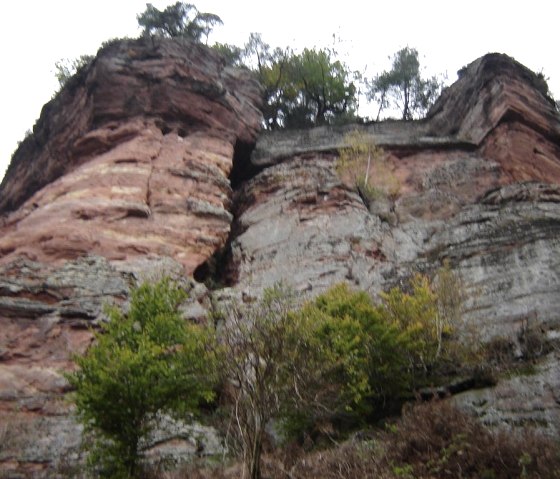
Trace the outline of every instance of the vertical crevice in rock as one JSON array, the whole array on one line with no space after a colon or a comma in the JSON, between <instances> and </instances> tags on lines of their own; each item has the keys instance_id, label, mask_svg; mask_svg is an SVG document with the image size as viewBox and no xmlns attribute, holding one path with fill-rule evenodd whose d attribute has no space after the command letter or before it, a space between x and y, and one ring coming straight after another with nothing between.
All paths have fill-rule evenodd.
<instances>
[{"instance_id":1,"label":"vertical crevice in rock","mask_svg":"<svg viewBox=\"0 0 560 479\"><path fill-rule=\"evenodd\" d=\"M233 191L232 200L229 210L233 217L229 234L224 246L218 250L209 258L195 269L193 276L196 281L205 283L209 289L217 289L235 285L237 281L237 272L232 268L231 255L231 245L233 240L237 237L239 228L237 226L237 213L238 207L236 199L238 197L237 193L247 181L253 178L263 169L256 166L251 162L251 155L255 148L256 144L237 140L234 146L234 153L231 171L229 177L230 184Z\"/></svg>"},{"instance_id":2,"label":"vertical crevice in rock","mask_svg":"<svg viewBox=\"0 0 560 479\"><path fill-rule=\"evenodd\" d=\"M146 205L149 209L150 215L152 214L151 201L151 182L155 167L154 163L160 155L163 148L163 137L162 138L158 152L154 156L150 158L150 171L148 175L146 187ZM163 135L163 129L161 134Z\"/></svg>"},{"instance_id":3,"label":"vertical crevice in rock","mask_svg":"<svg viewBox=\"0 0 560 479\"><path fill-rule=\"evenodd\" d=\"M153 174L154 168L153 162L154 160L152 157L150 160L150 172L148 176L146 188L147 189L146 194L146 204L149 209L151 214L151 179Z\"/></svg>"},{"instance_id":4,"label":"vertical crevice in rock","mask_svg":"<svg viewBox=\"0 0 560 479\"><path fill-rule=\"evenodd\" d=\"M234 191L238 189L243 183L252 178L262 170L251 162L251 156L256 144L254 143L249 143L239 140L237 140L234 146L234 153L232 170L231 170L229 178L231 186Z\"/></svg>"},{"instance_id":5,"label":"vertical crevice in rock","mask_svg":"<svg viewBox=\"0 0 560 479\"><path fill-rule=\"evenodd\" d=\"M231 253L231 243L232 237L231 232L224 247L219 249L209 258L197 267L193 273L193 277L197 282L204 283L208 289L213 290L225 287L233 286L236 282L236 275L231 272L228 267L229 261L229 256Z\"/></svg>"}]
</instances>

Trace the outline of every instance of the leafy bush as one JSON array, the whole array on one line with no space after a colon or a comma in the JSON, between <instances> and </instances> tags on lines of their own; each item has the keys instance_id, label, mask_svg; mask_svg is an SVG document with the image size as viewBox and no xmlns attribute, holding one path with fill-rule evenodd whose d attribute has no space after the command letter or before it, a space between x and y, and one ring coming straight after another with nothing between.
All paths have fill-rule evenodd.
<instances>
[{"instance_id":1,"label":"leafy bush","mask_svg":"<svg viewBox=\"0 0 560 479\"><path fill-rule=\"evenodd\" d=\"M74 358L79 369L67 376L70 383L76 390L74 397L79 417L88 432L96 433L96 444L90 455L90 462L99 468L103 477L136 477L139 471L140 444L155 427L159 413L183 414L196 412L199 405L213 398L216 375L216 356L211 347L213 332L198 325L187 323L181 317L177 307L187 296L179 287L168 280L164 279L155 284L143 284L131 292L130 310L126 314L114 307L108 309L110 320L101 331L95 334L95 342L83 356Z\"/></svg>"},{"instance_id":2,"label":"leafy bush","mask_svg":"<svg viewBox=\"0 0 560 479\"><path fill-rule=\"evenodd\" d=\"M282 284L266 290L262 299L248 306L232 308L227 312L222 336L225 358L223 368L230 397L229 405L231 424L237 424L239 445L250 477L257 478L260 474L260 460L266 428L272 419L277 419L288 436L301 436L316 428L328 431L332 420L354 425L368 416L386 413L387 406L411 396L414 388L423 385L429 373L445 353L444 339L451 329L449 312L440 314L438 296L426 277L418 275L412 279L410 293L395 287L383 296L381 304L376 305L367 293L350 290L346 284L336 285L298 309L293 292Z\"/></svg>"},{"instance_id":3,"label":"leafy bush","mask_svg":"<svg viewBox=\"0 0 560 479\"><path fill-rule=\"evenodd\" d=\"M373 141L366 133L355 130L344 136L345 147L339 149L339 156L336 166L336 170L342 179L349 182L358 192L368 208L371 202L387 199L395 199L399 194L401 185L395 175L391 172L387 163L383 161L384 152Z\"/></svg>"},{"instance_id":4,"label":"leafy bush","mask_svg":"<svg viewBox=\"0 0 560 479\"><path fill-rule=\"evenodd\" d=\"M360 324L351 317L340 320L323 313L310 305L297 312L294 292L284 285L278 284L264 292L262 299L248 306L231 308L226 315L222 336L225 359L223 367L229 393L228 407L231 424L237 425L237 441L249 478L260 478L260 464L266 428L273 418L279 420L282 430L289 435L302 430L311 424L345 411L360 400L368 386L367 375L361 370L365 365L361 361L365 356L361 353ZM351 307L359 306L356 301Z\"/></svg>"},{"instance_id":5,"label":"leafy bush","mask_svg":"<svg viewBox=\"0 0 560 479\"><path fill-rule=\"evenodd\" d=\"M386 323L366 292L351 292L346 285L338 285L296 311L294 293L280 284L265 291L263 298L247 307L229 309L222 334L225 351L224 369L231 395L229 404L231 423L237 425L240 448L250 477L260 477L260 459L266 427L273 418L277 418L287 435L299 434L313 425L326 424L334 417L353 415L369 407L367 401L373 398L380 401L405 389L409 382L409 371L402 350L407 348L406 338L402 337L396 327Z\"/></svg>"},{"instance_id":6,"label":"leafy bush","mask_svg":"<svg viewBox=\"0 0 560 479\"><path fill-rule=\"evenodd\" d=\"M447 325L439 324L442 319L438 313L438 305L437 296L431 286L428 277L417 275L412 278L411 283L412 292L408 293L400 288L393 288L387 293L382 294L383 303L381 307L386 320L397 327L409 340L411 344L409 348L403 352L408 358L410 368L414 371L427 371L437 360L441 354L443 333Z\"/></svg>"},{"instance_id":7,"label":"leafy bush","mask_svg":"<svg viewBox=\"0 0 560 479\"><path fill-rule=\"evenodd\" d=\"M401 478L428 479L508 479L519 478L559 479L560 475L560 444L555 440L528 430L515 432L507 431L491 431L474 418L456 409L448 400L416 404L405 408L402 417L383 432L372 432L367 440L355 438L331 449L305 454L300 450L279 451L264 463L264 470L271 479L288 477L334 479L345 477L391 479Z\"/></svg>"},{"instance_id":8,"label":"leafy bush","mask_svg":"<svg viewBox=\"0 0 560 479\"><path fill-rule=\"evenodd\" d=\"M329 414L354 413L361 416L370 414L379 415L390 403L412 395L414 388L424 386L431 378L431 374L446 356L446 340L452 329L450 319L439 313L439 298L432 285L426 277L418 275L411 280L410 293L396 287L381 295L381 304L375 304L366 292L350 291L346 284L336 285L304 306L297 314L305 319L312 334L308 349L320 351L323 364L330 365L328 371L323 365L321 380L332 385L337 383L336 397L331 397ZM306 407L306 413L310 416L313 410Z\"/></svg>"},{"instance_id":9,"label":"leafy bush","mask_svg":"<svg viewBox=\"0 0 560 479\"><path fill-rule=\"evenodd\" d=\"M340 399L346 410L359 409L366 407L367 402L372 399L383 401L385 398L399 394L406 390L410 381L410 371L407 367L406 357L401 353L409 348L408 340L395 325L387 322L382 310L374 305L372 300L367 293L351 291L346 284L338 284L303 307L300 313L315 325L317 346L327 348L332 363L336 365L330 373L337 377L337 382L343 385Z\"/></svg>"},{"instance_id":10,"label":"leafy bush","mask_svg":"<svg viewBox=\"0 0 560 479\"><path fill-rule=\"evenodd\" d=\"M394 434L388 437L387 460L390 464L412 466L413 477L464 478L488 478L496 479L536 477L541 478L560 478L560 446L552 440L527 430L517 433L509 431L490 431L475 419L460 411L447 401L435 401L406 408Z\"/></svg>"}]
</instances>

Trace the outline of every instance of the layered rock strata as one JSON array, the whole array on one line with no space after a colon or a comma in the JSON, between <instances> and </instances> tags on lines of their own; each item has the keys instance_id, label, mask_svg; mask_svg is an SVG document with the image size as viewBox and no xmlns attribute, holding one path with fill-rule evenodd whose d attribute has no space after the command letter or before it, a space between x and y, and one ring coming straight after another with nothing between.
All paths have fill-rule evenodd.
<instances>
[{"instance_id":1,"label":"layered rock strata","mask_svg":"<svg viewBox=\"0 0 560 479\"><path fill-rule=\"evenodd\" d=\"M126 305L130 285L137 280L169 274L182 281L227 241L232 219L229 175L238 146L253 143L260 128L260 88L249 72L226 67L221 57L202 45L179 41L142 39L114 42L102 48L93 62L82 70L44 108L31 136L24 141L14 156L0 190L0 417L1 430L0 467L11 476L29 477L53 474L53 470L63 470L78 460L81 427L73 420L71 404L64 399L68 386L62 372L72 367L71 354L82 354L93 339L89 327L104 319L104 305L114 303ZM216 440L193 446L189 428L176 426L157 440L159 455L175 451L214 451ZM190 283L191 299L184 311L186 316L197 320L205 317L206 288Z\"/></svg>"},{"instance_id":2,"label":"layered rock strata","mask_svg":"<svg viewBox=\"0 0 560 479\"><path fill-rule=\"evenodd\" d=\"M560 122L538 76L506 56L494 54L478 59L461 72L460 79L445 91L424 121L398 121L269 133L258 137L260 89L247 72L227 68L218 56L202 46L170 41L139 40L109 44L44 110L32 136L21 145L0 188L0 318L0 413L9 425L9 446L0 451L0 466L12 474L45 476L63 463L79 443L79 426L72 420L70 406L63 399L68 387L60 371L71 368L70 354L83 352L92 339L86 326L102 320L104 303L126 304L130 283L142 277L169 274L186 282L192 293L184 315L190 318L205 317L209 294L204 286L184 278L191 275L231 286L214 292L215 298L252 297L277 281L286 280L309 297L342 280L376 294L418 271L432 272L447 260L462 280L467 296L463 327L483 342L504 337L517 343L519 360L524 360L522 338L528 326L541 334L546 353L535 357L534 374L500 381L495 389L465 392L456 400L490 423L537 424L550 434L560 435L560 409L557 391L558 351L551 348L560 334L559 296L560 284ZM377 163L369 170L383 193L383 180L396 185L390 195L380 193L368 201L341 179L335 168L340 148L346 146L346 134L357 129L384 148L382 175ZM194 448L173 425L160 446L186 456ZM215 437L210 435L207 451L217 450Z\"/></svg>"},{"instance_id":3,"label":"layered rock strata","mask_svg":"<svg viewBox=\"0 0 560 479\"><path fill-rule=\"evenodd\" d=\"M72 259L91 253L122 261L148 255L171 257L183 265L187 275L226 241L232 217L229 211L231 190L228 179L236 144L253 142L260 127L260 88L248 72L226 67L221 57L202 45L181 42L142 39L134 41L115 42L101 49L94 61L78 73L43 110L31 136L25 140L14 156L0 189L0 211L5 213L1 224L0 263L21 255L35 261L52 261Z\"/></svg>"},{"instance_id":4,"label":"layered rock strata","mask_svg":"<svg viewBox=\"0 0 560 479\"><path fill-rule=\"evenodd\" d=\"M432 272L447 260L462 280L467 294L463 330L476 333L477 340L487 342L497 338L519 343L527 326L540 332L544 343L556 344L560 333L560 188L560 123L552 101L546 96L538 77L505 55L490 54L474 62L463 71L460 79L446 90L425 119L418 122L388 122L340 127L323 127L306 131L278 132L260 136L251 160L253 168L262 170L236 192L237 211L228 273L238 287L250 291L279 280L289 280L300 290L314 294L339 281L348 281L374 294L403 281L415 271ZM487 391L488 421L513 423L518 410L524 424L532 422L555 436L560 432L560 408L551 395L538 392L556 389L557 380L550 382L551 373L559 364L557 348L532 378L515 380L519 398L515 407L514 396L505 401ZM357 130L384 148L383 175L398 185L398 193L391 197L381 195L368 204L340 180L335 168L338 150L344 147L347 133ZM486 416L470 399L469 407ZM375 179L378 171L374 165L368 174Z\"/></svg>"}]
</instances>

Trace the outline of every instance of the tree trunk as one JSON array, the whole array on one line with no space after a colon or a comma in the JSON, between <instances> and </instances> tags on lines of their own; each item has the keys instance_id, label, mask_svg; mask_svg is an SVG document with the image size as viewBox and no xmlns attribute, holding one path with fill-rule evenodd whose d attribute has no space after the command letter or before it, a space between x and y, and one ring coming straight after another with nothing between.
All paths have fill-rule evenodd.
<instances>
[{"instance_id":1,"label":"tree trunk","mask_svg":"<svg viewBox=\"0 0 560 479\"><path fill-rule=\"evenodd\" d=\"M125 458L123 458L123 463L126 469L129 478L134 478L138 477L139 455L138 450L139 438L133 438L125 447Z\"/></svg>"},{"instance_id":2,"label":"tree trunk","mask_svg":"<svg viewBox=\"0 0 560 479\"><path fill-rule=\"evenodd\" d=\"M259 430L255 435L250 454L249 463L249 475L250 479L260 479L261 477L260 462L262 450L262 440L263 432Z\"/></svg>"}]
</instances>

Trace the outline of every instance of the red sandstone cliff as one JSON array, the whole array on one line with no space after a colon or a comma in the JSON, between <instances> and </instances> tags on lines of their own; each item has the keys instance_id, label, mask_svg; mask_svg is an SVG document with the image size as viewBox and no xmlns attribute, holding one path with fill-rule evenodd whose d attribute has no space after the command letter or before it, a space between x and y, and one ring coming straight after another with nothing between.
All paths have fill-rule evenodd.
<instances>
[{"instance_id":1,"label":"red sandstone cliff","mask_svg":"<svg viewBox=\"0 0 560 479\"><path fill-rule=\"evenodd\" d=\"M60 371L71 366L70 354L84 350L92 337L86 326L101 319L104 302L125 302L132 279L166 272L180 278L194 274L200 281L214 273L233 287L215 291L213 296L255 295L265 286L286 278L299 289L313 295L337 281L348 281L374 294L416 270L431 271L447 259L461 276L469 296L465 319L486 338L509 335L514 338L527 318L538 321L546 340L558 336L560 324L560 123L553 104L545 95L537 76L505 55L488 55L470 64L457 82L445 91L425 120L268 133L258 137L260 89L248 72L226 68L219 57L203 46L180 42L139 40L112 43L46 107L31 136L19 147L0 190L0 415L9 426L10 444L0 451L0 469L45 475L77 448L80 432L64 399L67 385ZM543 358L534 377L501 382L496 389L463 395L458 400L490 422L540 421L550 434L560 434L558 358L553 354ZM346 132L358 128L386 149L385 164L400 184L398 197L366 204L340 180L333 167ZM203 317L210 293L204 286L189 279L192 300L184 309L187 317Z\"/></svg>"},{"instance_id":2,"label":"red sandstone cliff","mask_svg":"<svg viewBox=\"0 0 560 479\"><path fill-rule=\"evenodd\" d=\"M26 139L14 156L0 189L0 212L4 213L0 246L0 262L5 263L16 257L49 262L72 259L88 254L99 254L109 259L122 260L145 255L169 256L183 264L187 275L227 239L231 218L229 207L231 189L228 180L236 145L254 142L260 127L260 88L247 71L227 68L219 56L204 46L193 43L141 40L114 43L102 49L95 60L85 68L45 107L32 135Z\"/></svg>"}]
</instances>

